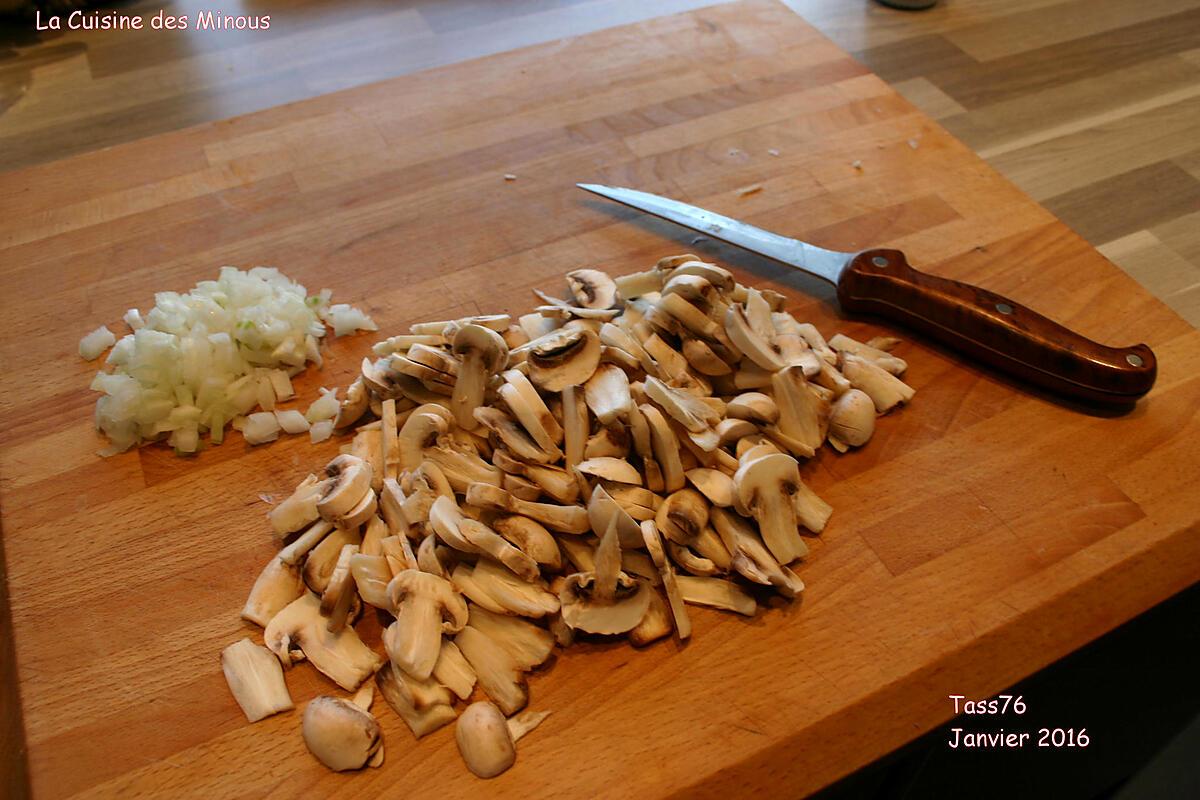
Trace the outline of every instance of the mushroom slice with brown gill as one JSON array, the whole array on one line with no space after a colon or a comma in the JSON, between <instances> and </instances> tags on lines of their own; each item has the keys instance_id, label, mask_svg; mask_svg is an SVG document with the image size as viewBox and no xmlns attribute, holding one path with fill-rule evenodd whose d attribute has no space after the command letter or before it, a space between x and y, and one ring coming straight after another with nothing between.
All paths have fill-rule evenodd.
<instances>
[{"instance_id":1,"label":"mushroom slice with brown gill","mask_svg":"<svg viewBox=\"0 0 1200 800\"><path fill-rule=\"evenodd\" d=\"M757 522L764 541L779 564L786 565L807 554L808 548L799 534L793 497L801 483L797 463L793 457L782 454L772 454L744 462L734 477L737 504L751 514Z\"/></svg>"},{"instance_id":2,"label":"mushroom slice with brown gill","mask_svg":"<svg viewBox=\"0 0 1200 800\"><path fill-rule=\"evenodd\" d=\"M562 456L561 450L553 444L548 448L542 447L527 433L526 429L498 408L480 407L474 410L476 419L496 436L511 453L518 458L530 462L541 464L557 462Z\"/></svg>"},{"instance_id":3,"label":"mushroom slice with brown gill","mask_svg":"<svg viewBox=\"0 0 1200 800\"><path fill-rule=\"evenodd\" d=\"M583 308L594 309L608 309L615 305L617 296L617 288L612 278L602 271L595 269L578 269L567 273L566 278L569 289L577 305Z\"/></svg>"},{"instance_id":4,"label":"mushroom slice with brown gill","mask_svg":"<svg viewBox=\"0 0 1200 800\"><path fill-rule=\"evenodd\" d=\"M419 709L412 704L413 690L405 684L415 681L401 670L389 664L377 672L375 680L376 685L384 699L403 720L417 739L429 734L452 722L456 717L449 691L445 690L445 702L430 703Z\"/></svg>"},{"instance_id":5,"label":"mushroom slice with brown gill","mask_svg":"<svg viewBox=\"0 0 1200 800\"><path fill-rule=\"evenodd\" d=\"M321 517L335 524L340 524L350 513L362 510L360 505L371 490L373 475L370 465L362 459L348 454L344 454L333 458L325 468L325 478L321 483L322 488L316 507Z\"/></svg>"},{"instance_id":6,"label":"mushroom slice with brown gill","mask_svg":"<svg viewBox=\"0 0 1200 800\"><path fill-rule=\"evenodd\" d=\"M564 622L573 628L599 634L620 634L631 630L642 620L649 605L651 589L645 584L629 576L621 570L621 555L615 519L597 545L594 571L577 573L567 577L559 594Z\"/></svg>"},{"instance_id":7,"label":"mushroom slice with brown gill","mask_svg":"<svg viewBox=\"0 0 1200 800\"><path fill-rule=\"evenodd\" d=\"M325 620L320 613L320 599L314 594L308 592L278 613L267 626L264 635L265 644L279 659L285 668L306 657L321 672L347 691L354 691L383 663L383 659L360 640L352 627L347 627L337 633L328 631Z\"/></svg>"},{"instance_id":8,"label":"mushroom slice with brown gill","mask_svg":"<svg viewBox=\"0 0 1200 800\"><path fill-rule=\"evenodd\" d=\"M437 576L411 568L398 574L388 586L389 596L397 618L385 632L384 643L393 662L415 678L424 679L429 677L438 658L442 633L454 633L462 629L468 619L467 604L451 583Z\"/></svg>"},{"instance_id":9,"label":"mushroom slice with brown gill","mask_svg":"<svg viewBox=\"0 0 1200 800\"><path fill-rule=\"evenodd\" d=\"M703 495L693 489L682 489L668 496L657 509L655 521L658 531L668 539L681 545L689 545L694 542L708 523L708 504Z\"/></svg>"},{"instance_id":10,"label":"mushroom slice with brown gill","mask_svg":"<svg viewBox=\"0 0 1200 800\"><path fill-rule=\"evenodd\" d=\"M712 517L714 525L732 556L732 568L751 582L775 587L784 597L793 598L803 591L805 585L789 568L781 566L769 552L756 532L741 516L724 509L713 509Z\"/></svg>"},{"instance_id":11,"label":"mushroom slice with brown gill","mask_svg":"<svg viewBox=\"0 0 1200 800\"><path fill-rule=\"evenodd\" d=\"M723 610L728 610L747 616L753 616L758 608L755 599L733 582L718 578L678 575L676 579L683 602Z\"/></svg>"},{"instance_id":12,"label":"mushroom slice with brown gill","mask_svg":"<svg viewBox=\"0 0 1200 800\"><path fill-rule=\"evenodd\" d=\"M733 345L737 347L751 362L762 369L772 373L781 369L784 365L777 352L769 341L753 329L744 308L736 304L729 307L724 320L725 331Z\"/></svg>"},{"instance_id":13,"label":"mushroom slice with brown gill","mask_svg":"<svg viewBox=\"0 0 1200 800\"><path fill-rule=\"evenodd\" d=\"M296 565L284 563L278 556L271 559L256 580L241 613L243 619L265 627L277 613L304 593L305 589L300 570Z\"/></svg>"},{"instance_id":14,"label":"mushroom slice with brown gill","mask_svg":"<svg viewBox=\"0 0 1200 800\"><path fill-rule=\"evenodd\" d=\"M268 650L246 638L226 647L221 654L221 666L230 689L248 721L253 723L279 712L292 709L294 705L288 692L279 660Z\"/></svg>"},{"instance_id":15,"label":"mushroom slice with brown gill","mask_svg":"<svg viewBox=\"0 0 1200 800\"><path fill-rule=\"evenodd\" d=\"M647 551L654 565L658 569L676 631L681 640L689 639L691 631L691 622L678 587L674 570L665 553L662 540L653 521L642 522L640 528Z\"/></svg>"},{"instance_id":16,"label":"mushroom slice with brown gill","mask_svg":"<svg viewBox=\"0 0 1200 800\"><path fill-rule=\"evenodd\" d=\"M371 714L348 700L329 696L319 696L309 702L303 715L302 730L304 740L311 753L324 765L334 771L357 770L367 765L376 766L382 765L383 741L379 724Z\"/></svg>"},{"instance_id":17,"label":"mushroom slice with brown gill","mask_svg":"<svg viewBox=\"0 0 1200 800\"><path fill-rule=\"evenodd\" d=\"M489 377L505 367L508 356L508 348L503 338L496 332L479 325L468 324L459 328L453 340L452 352L461 360L451 397L451 408L458 425L467 430L474 430L478 424L475 411L482 405Z\"/></svg>"},{"instance_id":18,"label":"mushroom slice with brown gill","mask_svg":"<svg viewBox=\"0 0 1200 800\"><path fill-rule=\"evenodd\" d=\"M496 532L539 565L555 571L561 567L560 554L554 537L544 526L530 518L518 515L500 515L493 520L492 525Z\"/></svg>"},{"instance_id":19,"label":"mushroom slice with brown gill","mask_svg":"<svg viewBox=\"0 0 1200 800\"><path fill-rule=\"evenodd\" d=\"M476 673L478 684L483 691L506 714L512 714L522 709L528 702L528 693L523 672L511 655L488 635L473 627L467 626L455 636L455 643Z\"/></svg>"},{"instance_id":20,"label":"mushroom slice with brown gill","mask_svg":"<svg viewBox=\"0 0 1200 800\"><path fill-rule=\"evenodd\" d=\"M527 359L530 380L543 391L558 392L572 386L581 386L591 377L600 363L601 347L598 335L592 330L584 328L562 328L530 343Z\"/></svg>"},{"instance_id":21,"label":"mushroom slice with brown gill","mask_svg":"<svg viewBox=\"0 0 1200 800\"><path fill-rule=\"evenodd\" d=\"M408 418L400 429L397 438L399 453L399 469L403 472L417 469L423 460L425 448L431 446L439 436L447 432L449 425L448 420L441 414L424 410L428 406L419 406Z\"/></svg>"}]
</instances>

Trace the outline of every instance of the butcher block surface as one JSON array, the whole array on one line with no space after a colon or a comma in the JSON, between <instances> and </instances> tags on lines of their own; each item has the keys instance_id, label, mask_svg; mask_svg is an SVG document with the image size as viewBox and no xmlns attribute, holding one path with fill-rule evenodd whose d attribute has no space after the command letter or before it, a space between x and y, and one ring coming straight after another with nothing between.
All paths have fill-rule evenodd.
<instances>
[{"instance_id":1,"label":"butcher block surface","mask_svg":"<svg viewBox=\"0 0 1200 800\"><path fill-rule=\"evenodd\" d=\"M1200 334L875 77L779 4L757 0L698 11L472 61L0 176L0 286L5 320L0 363L0 509L21 703L34 796L373 797L520 797L801 796L927 732L953 715L947 695L983 696L1000 690L1191 584L1200 573ZM783 291L796 317L858 337L901 335L914 402L880 420L873 440L859 452L819 455L801 473L836 512L798 572L808 586L802 602L769 608L752 620L696 609L692 642L575 646L531 678L531 709L553 712L521 745L516 767L486 785L464 770L450 726L418 743L379 699L387 762L358 774L330 774L304 750L297 710L248 726L225 686L217 656L225 644L262 633L237 615L256 574L278 546L264 518L268 504L337 452L342 437L314 446L301 436L250 449L237 434L194 458L178 459L162 444L102 460L87 386L99 364L78 359L78 338L101 323L123 334L122 312L152 305L154 290L184 290L226 265L276 265L299 282L365 308L389 335L417 321L532 308L531 287L562 291L561 272L585 265L634 272L669 254L691 251L731 267L742 281ZM1112 346L1147 342L1160 358L1158 386L1130 414L1106 417L1063 406L981 370L907 332L838 313L830 286L584 195L576 180L632 186L685 200L832 248L899 247L919 269L987 286ZM326 366L295 381L304 408L321 385L345 386L376 337L369 334L330 341ZM304 663L287 676L296 703L338 689ZM365 638L378 643L375 621L362 623Z\"/></svg>"}]
</instances>

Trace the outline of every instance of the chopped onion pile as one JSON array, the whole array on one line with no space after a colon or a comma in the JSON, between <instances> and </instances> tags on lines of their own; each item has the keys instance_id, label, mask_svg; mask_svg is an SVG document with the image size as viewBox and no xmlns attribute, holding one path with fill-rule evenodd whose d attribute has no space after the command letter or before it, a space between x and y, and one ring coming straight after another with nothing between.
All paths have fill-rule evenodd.
<instances>
[{"instance_id":1,"label":"chopped onion pile","mask_svg":"<svg viewBox=\"0 0 1200 800\"><path fill-rule=\"evenodd\" d=\"M119 340L103 326L80 341L80 356L91 361L113 344L106 362L114 371L98 373L90 387L105 394L96 403L95 424L112 442L101 454L110 456L140 443L164 438L180 453L196 452L201 434L208 432L213 444L222 443L225 426L235 421L252 444L273 440L281 430L298 433L337 414L336 392L324 394L304 416L291 410L274 413L276 401L294 397L290 377L303 371L308 361L322 364L318 345L329 323L337 335L378 328L364 312L344 304L330 305L330 289L310 298L303 287L273 268L255 267L247 272L223 266L217 280L200 282L189 293L161 292L155 295L155 306L143 317L137 309L130 309L123 318L134 332ZM239 419L258 408L263 410L246 420Z\"/></svg>"}]
</instances>

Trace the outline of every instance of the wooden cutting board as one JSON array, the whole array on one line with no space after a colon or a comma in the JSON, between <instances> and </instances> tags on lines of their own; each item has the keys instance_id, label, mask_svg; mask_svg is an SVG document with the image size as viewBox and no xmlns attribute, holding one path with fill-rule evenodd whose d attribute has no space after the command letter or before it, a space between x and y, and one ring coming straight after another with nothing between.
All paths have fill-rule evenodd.
<instances>
[{"instance_id":1,"label":"wooden cutting board","mask_svg":"<svg viewBox=\"0 0 1200 800\"><path fill-rule=\"evenodd\" d=\"M32 785L37 796L462 796L485 790L500 797L798 796L832 781L950 718L949 693L978 697L1000 690L1189 585L1200 572L1199 334L886 86L779 4L754 1L699 11L431 71L0 176L0 281L5 317L0 376L0 498L19 683ZM247 589L275 548L259 494L281 496L338 450L338 439L312 447L304 436L250 449L237 436L191 460L160 446L101 460L87 386L96 367L77 358L77 339L102 322L119 332L124 309L151 306L154 290L183 290L227 265L277 265L310 288L366 308L388 333L417 321L532 307L531 286L560 291L563 270L593 264L617 273L645 268L661 256L690 250L729 265L743 281L784 291L796 316L859 337L895 332L869 320L841 319L826 286L669 226L593 200L572 186L581 179L665 193L833 248L898 247L928 271L989 286L1108 344L1150 343L1161 359L1158 386L1130 415L1106 418L1060 407L913 337L902 348L917 395L911 406L882 420L869 447L842 457L823 452L803 474L837 510L800 573L809 587L803 602L767 610L751 621L697 609L695 639L636 651L621 644L572 648L531 680L532 708L554 712L521 746L517 766L486 786L464 771L449 727L418 743L380 702L388 758L382 769L334 776L305 753L296 711L247 726L217 667L220 648L258 630L237 619ZM296 382L306 404L320 385L345 385L374 338L337 339L326 348L327 366ZM302 664L287 679L297 703L336 688Z\"/></svg>"}]
</instances>

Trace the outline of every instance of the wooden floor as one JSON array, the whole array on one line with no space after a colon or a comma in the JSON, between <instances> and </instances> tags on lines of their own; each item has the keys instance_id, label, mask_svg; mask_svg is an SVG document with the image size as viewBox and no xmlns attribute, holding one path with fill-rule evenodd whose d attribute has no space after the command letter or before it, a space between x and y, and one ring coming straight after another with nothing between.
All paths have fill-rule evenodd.
<instances>
[{"instance_id":1,"label":"wooden floor","mask_svg":"<svg viewBox=\"0 0 1200 800\"><path fill-rule=\"evenodd\" d=\"M932 116L1196 326L1200 324L1200 0L946 0L928 12L900 12L863 0L786 0L794 9ZM205 0L125 3L122 12L189 14L216 7L232 14L270 14L269 31L33 32L31 22L0 26L0 170L31 164L472 57L709 4L711 0L429 0L400 4L376 0L266 0L214 3Z\"/></svg>"}]
</instances>

